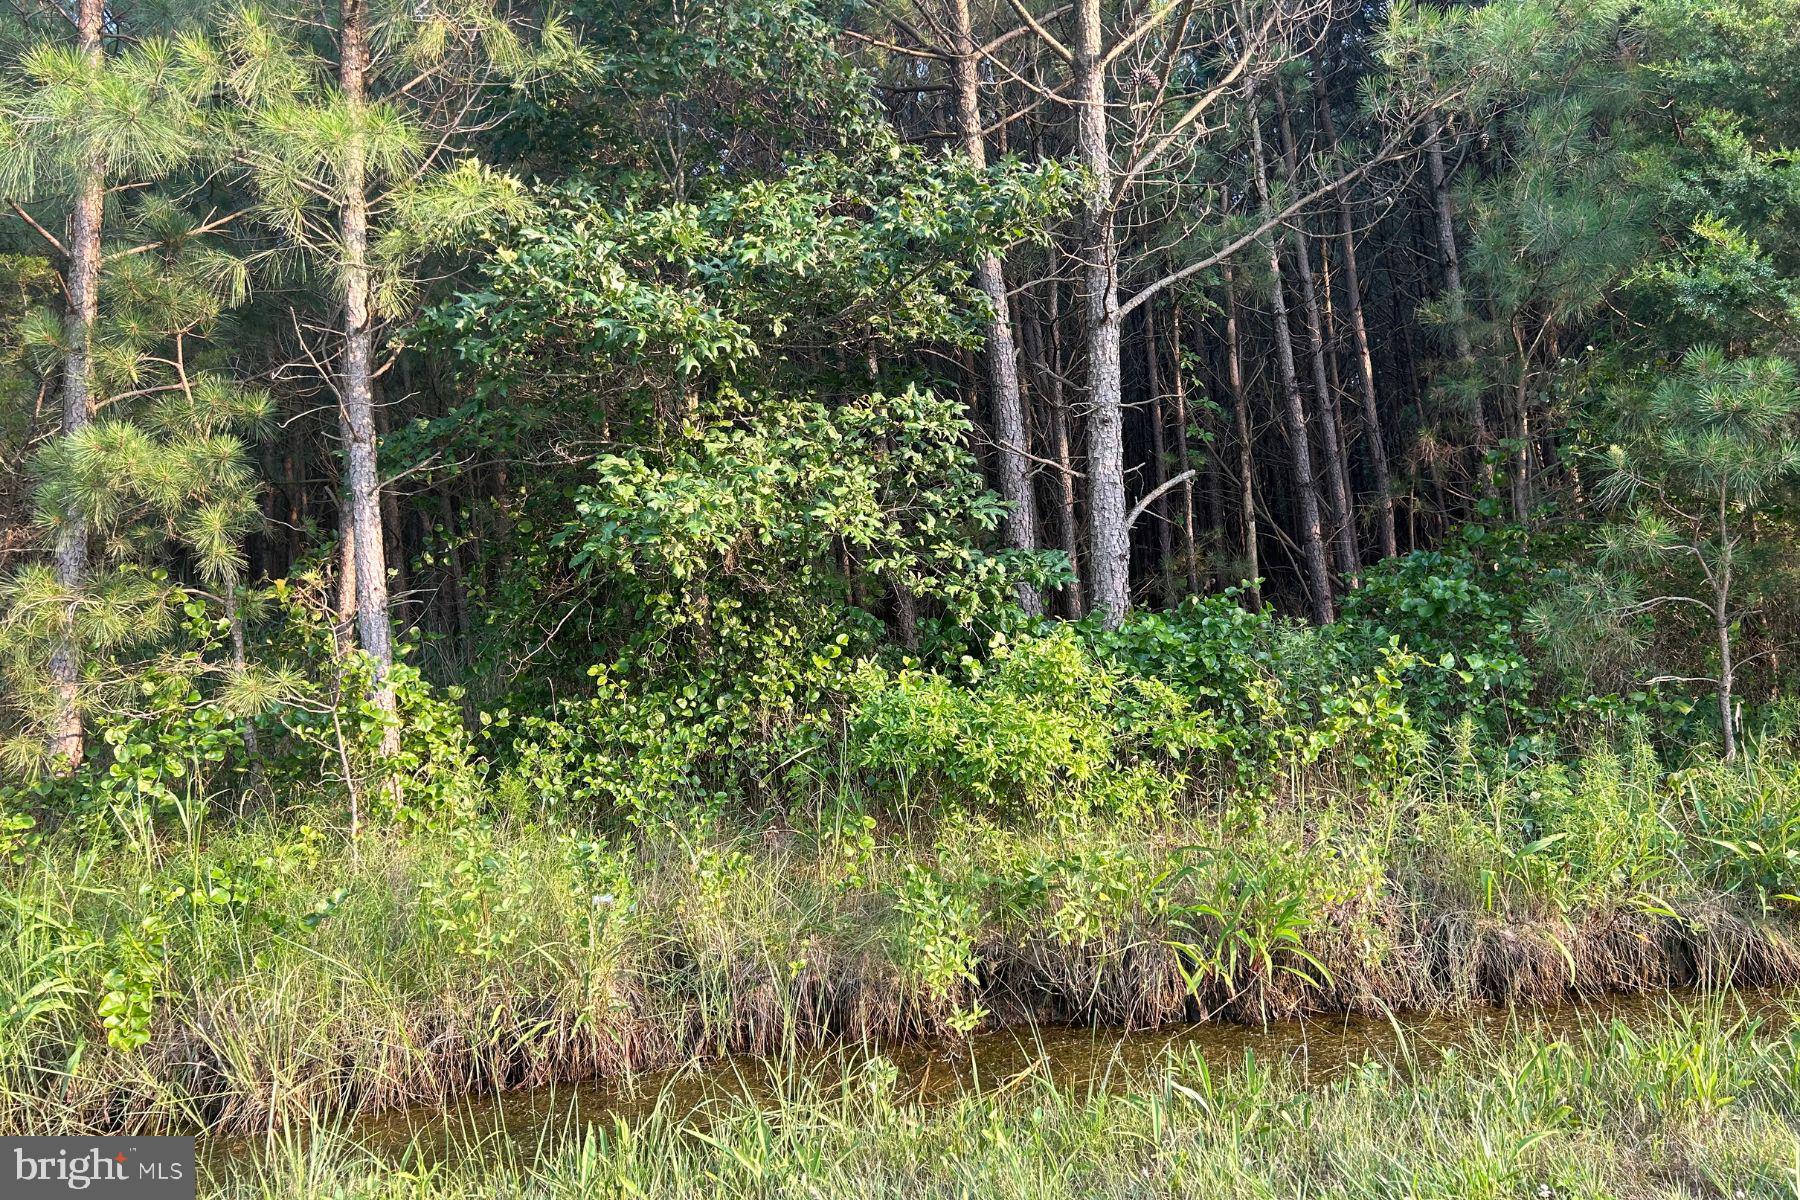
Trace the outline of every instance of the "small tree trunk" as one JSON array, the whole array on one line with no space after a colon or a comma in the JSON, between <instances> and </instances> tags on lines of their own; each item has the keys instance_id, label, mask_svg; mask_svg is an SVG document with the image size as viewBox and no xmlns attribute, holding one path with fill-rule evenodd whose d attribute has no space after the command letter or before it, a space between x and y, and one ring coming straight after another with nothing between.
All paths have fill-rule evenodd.
<instances>
[{"instance_id":1,"label":"small tree trunk","mask_svg":"<svg viewBox=\"0 0 1800 1200\"><path fill-rule=\"evenodd\" d=\"M1724 756L1729 761L1735 759L1737 753L1736 720L1734 697L1734 665L1729 602L1733 568L1733 543L1730 535L1728 490L1722 485L1719 491L1717 518L1721 551L1714 575L1713 619L1720 662L1718 681L1718 698L1720 710Z\"/></svg>"},{"instance_id":2,"label":"small tree trunk","mask_svg":"<svg viewBox=\"0 0 1800 1200\"><path fill-rule=\"evenodd\" d=\"M467 599L467 590L461 558L462 552L460 543L454 498L447 484L440 484L438 489L439 499L443 514L446 564L448 569L449 597L453 620L458 636L459 658L466 662L472 650L472 638Z\"/></svg>"},{"instance_id":3,"label":"small tree trunk","mask_svg":"<svg viewBox=\"0 0 1800 1200\"><path fill-rule=\"evenodd\" d=\"M1039 390L1046 403L1052 454L1057 467L1057 525L1058 547L1064 552L1076 582L1060 590L1059 603L1064 616L1073 621L1082 617L1080 540L1077 513L1076 485L1068 408L1062 378L1063 358L1061 344L1059 288L1051 280L1044 321L1027 322L1027 350L1039 380Z\"/></svg>"},{"instance_id":4,"label":"small tree trunk","mask_svg":"<svg viewBox=\"0 0 1800 1200\"><path fill-rule=\"evenodd\" d=\"M401 516L397 495L393 487L385 486L378 489L383 530L384 558L393 576L390 591L391 612L404 622L411 589L406 553L405 526ZM385 413L378 406L373 412L378 443L388 435L389 428Z\"/></svg>"},{"instance_id":5,"label":"small tree trunk","mask_svg":"<svg viewBox=\"0 0 1800 1200\"><path fill-rule=\"evenodd\" d=\"M71 216L64 283L67 299L64 321L65 347L62 380L62 435L66 438L80 433L92 420L92 334L97 316L106 164L96 150L82 165ZM71 603L48 665L55 701L46 740L47 753L59 769L72 772L85 756L85 738L79 700L79 654L75 640L76 606ZM66 593L76 597L85 586L88 572L88 528L84 514L66 512L57 532L54 560L58 583ZM104 0L80 0L76 16L78 49L97 71L103 56Z\"/></svg>"},{"instance_id":6,"label":"small tree trunk","mask_svg":"<svg viewBox=\"0 0 1800 1200\"><path fill-rule=\"evenodd\" d=\"M1277 365L1285 403L1284 416L1294 464L1296 500L1300 518L1300 544L1311 613L1316 623L1323 624L1333 620L1333 597L1320 516L1320 506L1304 403L1299 387L1284 289L1283 268L1277 242L1267 233L1260 239L1267 258L1271 281L1272 319L1277 350ZM1273 218L1266 159L1259 122L1253 111L1249 122L1252 138L1254 181L1265 222Z\"/></svg>"},{"instance_id":7,"label":"small tree trunk","mask_svg":"<svg viewBox=\"0 0 1800 1200\"><path fill-rule=\"evenodd\" d=\"M896 636L904 648L910 651L917 651L920 645L919 632L919 613L917 597L903 584L896 580L890 580L889 585Z\"/></svg>"},{"instance_id":8,"label":"small tree trunk","mask_svg":"<svg viewBox=\"0 0 1800 1200\"><path fill-rule=\"evenodd\" d=\"M397 706L391 678L393 654L374 412L373 375L374 337L369 259L367 156L361 124L367 115L366 73L369 53L363 0L342 0L340 83L353 125L343 149L343 206L339 222L344 261L342 269L344 345L339 388L346 455L347 487L355 550L357 625L360 646L374 664L373 699L378 708L392 715ZM398 724L389 724L382 739L382 754L388 757L399 750Z\"/></svg>"},{"instance_id":9,"label":"small tree trunk","mask_svg":"<svg viewBox=\"0 0 1800 1200\"><path fill-rule=\"evenodd\" d=\"M1002 528L1006 544L1015 550L1037 549L1036 514L1028 455L1029 447L1003 264L995 253L982 253L975 262L975 279L990 305L986 353L1000 495L1010 505ZM979 98L979 50L973 36L968 0L951 0L950 6L956 45L953 73L960 126L966 152L977 171L986 167L987 158ZM1030 615L1042 614L1042 599L1034 585L1022 581L1016 586L1019 605Z\"/></svg>"},{"instance_id":10,"label":"small tree trunk","mask_svg":"<svg viewBox=\"0 0 1800 1200\"><path fill-rule=\"evenodd\" d=\"M223 596L230 641L231 664L235 675L241 679L247 672L246 634L239 604L238 586L235 580L227 580L223 589ZM257 731L252 720L247 718L242 722L241 729L249 772L251 790L260 789L263 779Z\"/></svg>"},{"instance_id":11,"label":"small tree trunk","mask_svg":"<svg viewBox=\"0 0 1800 1200\"><path fill-rule=\"evenodd\" d=\"M1261 576L1254 483L1254 455L1248 415L1247 397L1242 369L1238 314L1233 271L1229 264L1224 271L1227 307L1226 312L1226 348L1228 383L1232 395L1234 428L1237 444L1237 466L1239 478L1240 550L1247 574L1253 611L1262 607Z\"/></svg>"},{"instance_id":12,"label":"small tree trunk","mask_svg":"<svg viewBox=\"0 0 1800 1200\"><path fill-rule=\"evenodd\" d=\"M1117 251L1111 194L1113 177L1106 106L1106 69L1102 52L1102 16L1100 0L1075 0L1074 95L1078 156L1089 175L1083 217L1080 275L1088 369L1087 468L1090 530L1088 564L1090 601L1110 629L1121 625L1129 609L1129 539L1124 464L1120 320L1117 286Z\"/></svg>"},{"instance_id":13,"label":"small tree trunk","mask_svg":"<svg viewBox=\"0 0 1800 1200\"><path fill-rule=\"evenodd\" d=\"M284 521L287 527L285 555L280 574L285 575L291 571L301 552L300 534L305 518L305 499L304 484L296 455L304 451L303 441L298 448L291 446L285 450L282 460L282 482L281 495L285 505Z\"/></svg>"},{"instance_id":14,"label":"small tree trunk","mask_svg":"<svg viewBox=\"0 0 1800 1200\"><path fill-rule=\"evenodd\" d=\"M1521 330L1514 324L1514 336L1519 355L1518 374L1515 388L1512 439L1514 443L1511 476L1511 496L1515 522L1522 526L1529 524L1531 509L1531 449L1528 402L1531 375L1530 354Z\"/></svg>"}]
</instances>

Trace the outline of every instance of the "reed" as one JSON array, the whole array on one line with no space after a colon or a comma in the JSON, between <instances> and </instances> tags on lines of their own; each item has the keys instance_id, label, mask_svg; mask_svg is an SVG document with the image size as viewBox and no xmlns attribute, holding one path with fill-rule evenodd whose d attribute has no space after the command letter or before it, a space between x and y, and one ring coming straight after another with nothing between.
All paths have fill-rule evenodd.
<instances>
[{"instance_id":1,"label":"reed","mask_svg":"<svg viewBox=\"0 0 1800 1200\"><path fill-rule=\"evenodd\" d=\"M1132 819L1095 816L1031 825L961 814L848 841L842 812L791 812L761 823L601 832L554 821L461 822L439 829L382 828L345 846L300 813L197 830L131 851L50 839L4 869L0 929L0 1127L18 1131L262 1131L474 1093L644 1071L704 1056L815 1046L837 1039L904 1039L1028 1021L1144 1026L1205 1019L1256 1021L1305 1012L1415 1010L1677 986L1775 985L1800 981L1800 941L1788 912L1800 839L1800 763L1771 758L1677 770L1601 756L1579 767L1472 773L1451 762L1380 790L1295 792L1262 806L1195 804Z\"/></svg>"},{"instance_id":2,"label":"reed","mask_svg":"<svg viewBox=\"0 0 1800 1200\"><path fill-rule=\"evenodd\" d=\"M1187 1195L1248 1198L1273 1196L1606 1198L1793 1196L1800 1183L1794 1128L1800 1120L1800 1049L1790 1019L1746 1021L1704 1004L1638 1029L1614 1021L1555 1038L1527 1023L1444 1054L1420 1046L1389 1061L1371 1060L1321 1085L1290 1066L1247 1059L1221 1071L1196 1055L1171 1057L1138 1074L1062 1089L1040 1067L930 1105L911 1102L876 1058L835 1073L800 1074L773 1068L756 1099L730 1098L694 1112L663 1104L635 1123L551 1128L522 1138L495 1125L436 1130L407 1145L377 1152L343 1129L273 1139L260 1150L220 1161L206 1189L223 1200L298 1200L302 1197L561 1200L629 1196L733 1200L776 1196L1100 1198Z\"/></svg>"}]
</instances>

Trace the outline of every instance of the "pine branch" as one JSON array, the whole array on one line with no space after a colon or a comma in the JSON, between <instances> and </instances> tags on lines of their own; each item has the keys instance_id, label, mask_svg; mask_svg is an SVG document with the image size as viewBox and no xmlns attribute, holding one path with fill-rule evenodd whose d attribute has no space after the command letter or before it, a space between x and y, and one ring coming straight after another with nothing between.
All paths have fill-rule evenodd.
<instances>
[{"instance_id":1,"label":"pine branch","mask_svg":"<svg viewBox=\"0 0 1800 1200\"><path fill-rule=\"evenodd\" d=\"M66 258L69 254L64 244L34 218L16 201L8 199L8 205L27 225L41 236L49 245L53 247L59 256Z\"/></svg>"}]
</instances>

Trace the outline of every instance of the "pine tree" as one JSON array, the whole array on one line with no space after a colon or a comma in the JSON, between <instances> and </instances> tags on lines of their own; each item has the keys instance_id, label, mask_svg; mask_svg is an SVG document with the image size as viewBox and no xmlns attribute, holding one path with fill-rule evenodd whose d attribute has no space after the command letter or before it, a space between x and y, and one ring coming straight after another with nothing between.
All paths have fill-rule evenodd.
<instances>
[{"instance_id":1,"label":"pine tree","mask_svg":"<svg viewBox=\"0 0 1800 1200\"><path fill-rule=\"evenodd\" d=\"M74 41L34 43L16 63L0 101L0 190L8 197L14 214L40 237L58 261L66 300L53 340L41 322L26 331L54 351L60 384L62 438L81 439L95 418L96 329L105 279L104 228L109 197L166 177L201 155L210 140L203 106L212 83L200 43L149 37L128 51L108 53L107 41L118 37L117 26L108 27L102 0L81 0L73 19ZM53 534L57 600L41 599L34 613L57 612L58 619L42 628L51 645L47 664L54 702L40 715L48 758L72 770L85 755L81 656L89 588L90 522L81 508L40 507L41 517ZM50 227L67 220L60 238Z\"/></svg>"},{"instance_id":2,"label":"pine tree","mask_svg":"<svg viewBox=\"0 0 1800 1200\"><path fill-rule=\"evenodd\" d=\"M1651 571L1653 580L1674 587L1632 604L1633 612L1674 604L1697 607L1705 613L1716 651L1715 683L1725 756L1734 757L1737 750L1734 631L1745 614L1738 601L1748 535L1760 506L1782 485L1800 475L1800 374L1791 360L1774 356L1732 358L1719 348L1700 346L1686 353L1677 368L1630 402L1623 413L1621 440L1610 448L1606 493L1622 506L1625 520L1607 531L1606 557Z\"/></svg>"},{"instance_id":3,"label":"pine tree","mask_svg":"<svg viewBox=\"0 0 1800 1200\"><path fill-rule=\"evenodd\" d=\"M345 1L333 11L296 11L286 18L251 8L236 13L224 32L238 101L245 111L239 153L258 201L257 215L327 280L339 321L335 331L314 330L325 349L308 356L332 364L328 383L337 395L344 457L348 539L345 574L353 568L358 641L374 668L374 701L391 715L396 704L389 674L395 656L377 429L377 383L399 348L388 340L395 322L416 309L429 260L486 220L523 211L525 201L518 183L469 156L478 138L501 118L508 89L555 71L577 69L582 59L566 26L551 18L534 28L499 5L481 0L446 5ZM382 748L390 755L398 748L398 725L389 725Z\"/></svg>"}]
</instances>

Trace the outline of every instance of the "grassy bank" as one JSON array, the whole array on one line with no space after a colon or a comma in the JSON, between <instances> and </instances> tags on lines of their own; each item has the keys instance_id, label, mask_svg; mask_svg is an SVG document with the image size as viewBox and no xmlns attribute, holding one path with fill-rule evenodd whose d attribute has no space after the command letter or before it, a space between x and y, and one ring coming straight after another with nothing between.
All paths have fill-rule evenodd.
<instances>
[{"instance_id":1,"label":"grassy bank","mask_svg":"<svg viewBox=\"0 0 1800 1200\"><path fill-rule=\"evenodd\" d=\"M0 1126L13 1130L252 1130L488 1090L646 1069L723 1051L765 1052L840 1036L890 1038L947 1033L1026 1018L1142 1026L1200 1018L1251 1020L1309 1010L1425 1008L1606 990L1800 981L1800 940L1787 914L1800 841L1800 763L1770 756L1666 770L1647 752L1595 753L1577 765L1488 770L1450 756L1391 785L1289 790L1221 806L1186 800L1134 815L1023 824L942 814L928 824L866 814L842 793L737 825L721 820L599 834L560 820L466 818L436 828L393 825L350 842L295 815L150 835L121 824L112 845L49 837L19 851L7 869L0 963Z\"/></svg>"},{"instance_id":2,"label":"grassy bank","mask_svg":"<svg viewBox=\"0 0 1800 1200\"><path fill-rule=\"evenodd\" d=\"M1209 1069L1198 1056L1178 1057L1106 1088L1060 1089L1036 1072L931 1107L908 1103L880 1058L826 1079L784 1076L768 1102L725 1101L695 1114L660 1108L638 1124L552 1130L518 1139L471 1127L445 1138L436 1130L404 1150L368 1151L352 1137L277 1138L266 1153L226 1164L208 1185L220 1197L275 1200L328 1195L348 1200L404 1195L422 1200L643 1196L719 1198L789 1196L923 1197L1344 1196L1483 1198L1791 1197L1800 1194L1800 1047L1787 1021L1745 1025L1714 1013L1681 1015L1641 1032L1615 1022L1556 1039L1526 1029L1442 1055L1426 1048L1354 1069L1321 1086L1288 1067L1247 1062L1229 1070Z\"/></svg>"}]
</instances>

